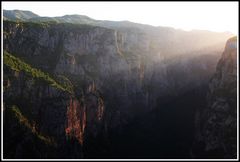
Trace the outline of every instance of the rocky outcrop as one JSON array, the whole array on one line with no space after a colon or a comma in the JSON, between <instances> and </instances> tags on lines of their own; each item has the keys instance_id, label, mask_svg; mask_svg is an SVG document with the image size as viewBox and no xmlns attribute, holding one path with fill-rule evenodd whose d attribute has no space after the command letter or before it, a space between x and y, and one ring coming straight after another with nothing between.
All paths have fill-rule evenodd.
<instances>
[{"instance_id":1,"label":"rocky outcrop","mask_svg":"<svg viewBox=\"0 0 240 162\"><path fill-rule=\"evenodd\" d=\"M197 118L198 122L197 123L198 132L197 133L197 138L200 142L205 153L205 157L222 158L237 158L237 37L233 37L227 41L223 54L217 65L216 71L209 84L209 91L207 97L207 108L202 111Z\"/></svg>"}]
</instances>

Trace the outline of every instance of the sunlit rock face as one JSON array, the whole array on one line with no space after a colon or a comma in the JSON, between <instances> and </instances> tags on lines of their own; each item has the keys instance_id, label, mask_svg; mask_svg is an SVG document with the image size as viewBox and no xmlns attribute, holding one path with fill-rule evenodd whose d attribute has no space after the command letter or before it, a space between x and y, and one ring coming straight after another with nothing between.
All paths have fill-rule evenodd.
<instances>
[{"instance_id":1,"label":"sunlit rock face","mask_svg":"<svg viewBox=\"0 0 240 162\"><path fill-rule=\"evenodd\" d=\"M199 118L198 127L200 132L198 132L198 140L204 142L203 148L207 156L215 158L237 158L237 94L237 37L233 37L227 41L224 52L223 51L222 56L217 65L216 71L213 76L209 84L209 91L207 97L207 107L201 114Z\"/></svg>"},{"instance_id":2,"label":"sunlit rock face","mask_svg":"<svg viewBox=\"0 0 240 162\"><path fill-rule=\"evenodd\" d=\"M82 105L76 100L71 99L70 102L69 106L67 108L67 125L65 130L67 135L67 136L74 137L82 144L83 142L83 137L84 131L86 124L86 108Z\"/></svg>"},{"instance_id":3,"label":"sunlit rock face","mask_svg":"<svg viewBox=\"0 0 240 162\"><path fill-rule=\"evenodd\" d=\"M79 142L79 143L83 144L84 140L84 134L86 126L88 130L88 134L93 134L91 135L96 136L98 134L99 128L98 128L101 123L102 118L104 110L104 105L103 101L92 94L90 94L86 96L86 102L83 102L83 100L79 100L72 98L71 98L68 106L67 107L67 113L66 118L67 118L65 131L68 138L76 138Z\"/></svg>"}]
</instances>

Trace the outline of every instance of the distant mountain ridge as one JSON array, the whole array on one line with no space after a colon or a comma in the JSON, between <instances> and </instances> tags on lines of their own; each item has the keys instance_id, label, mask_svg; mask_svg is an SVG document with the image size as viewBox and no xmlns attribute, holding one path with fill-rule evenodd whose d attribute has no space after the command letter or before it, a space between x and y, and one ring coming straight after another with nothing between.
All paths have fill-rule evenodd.
<instances>
[{"instance_id":1,"label":"distant mountain ridge","mask_svg":"<svg viewBox=\"0 0 240 162\"><path fill-rule=\"evenodd\" d=\"M96 20L84 15L67 15L55 17L42 17L35 14L30 11L13 10L11 11L7 10L3 10L4 19L7 20L14 21L19 20L24 22L41 23L51 22L59 24L60 23L64 23L75 24L97 26L115 30L119 32L127 33L131 35L135 35L130 39L137 39L141 40L145 39L152 40L149 45L149 46L157 51L161 51L161 53L167 53L169 57L174 57L180 54L186 54L187 51L193 53L192 51L200 50L204 48L212 48L214 52L217 48L215 47L222 47L221 52L227 39L233 36L233 34L226 32L215 32L203 30L198 30L186 31L169 27L165 27L159 26L159 27L127 21L118 21L100 20ZM16 16L10 16L14 14ZM12 14L7 14L10 12ZM25 14L18 14L23 13Z\"/></svg>"},{"instance_id":2,"label":"distant mountain ridge","mask_svg":"<svg viewBox=\"0 0 240 162\"><path fill-rule=\"evenodd\" d=\"M30 11L20 10L3 10L3 19L6 20L19 20L26 21L32 18L35 18L40 16Z\"/></svg>"},{"instance_id":3,"label":"distant mountain ridge","mask_svg":"<svg viewBox=\"0 0 240 162\"><path fill-rule=\"evenodd\" d=\"M81 24L85 24L99 26L104 27L117 29L124 28L136 28L143 29L149 32L154 32L159 29L170 32L175 31L183 31L184 33L184 30L177 29L171 28L173 27L154 26L146 24L137 23L125 20L126 21L119 21L101 20L97 20L89 17L85 15L80 15L76 14L59 16L53 17L40 16L30 11L20 10L3 10L3 19L6 20L16 21L17 20L31 22L43 22L52 21L58 23L66 23ZM202 32L204 33L209 32L213 32L211 31L195 29L189 32Z\"/></svg>"}]
</instances>

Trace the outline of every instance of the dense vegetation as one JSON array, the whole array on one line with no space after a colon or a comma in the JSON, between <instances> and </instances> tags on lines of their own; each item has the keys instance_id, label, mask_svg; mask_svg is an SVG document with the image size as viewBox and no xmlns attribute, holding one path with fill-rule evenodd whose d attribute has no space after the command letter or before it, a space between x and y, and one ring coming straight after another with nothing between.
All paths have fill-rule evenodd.
<instances>
[{"instance_id":1,"label":"dense vegetation","mask_svg":"<svg viewBox=\"0 0 240 162\"><path fill-rule=\"evenodd\" d=\"M11 68L12 70L20 72L21 71L34 78L39 79L48 83L52 86L58 89L60 89L67 92L72 93L72 89L71 87L67 87L66 84L64 86L59 83L56 81L46 73L38 69L34 68L20 59L16 57L5 51L4 52L4 65L5 65Z\"/></svg>"}]
</instances>

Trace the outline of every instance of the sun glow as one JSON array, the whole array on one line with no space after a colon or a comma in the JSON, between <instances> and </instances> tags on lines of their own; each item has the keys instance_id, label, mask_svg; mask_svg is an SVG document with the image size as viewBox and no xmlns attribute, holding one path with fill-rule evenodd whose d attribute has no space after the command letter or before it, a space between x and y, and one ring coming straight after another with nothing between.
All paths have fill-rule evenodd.
<instances>
[{"instance_id":1,"label":"sun glow","mask_svg":"<svg viewBox=\"0 0 240 162\"><path fill-rule=\"evenodd\" d=\"M29 10L41 16L62 16L68 14L75 14L86 15L92 18L100 20L108 20L119 21L126 20L134 22L152 25L157 26L167 26L179 29L188 30L196 29L203 30L209 30L213 31L222 32L229 31L235 34L239 33L238 32L238 2L2 2L3 9L7 9L10 10L14 9L25 10Z\"/></svg>"}]
</instances>

